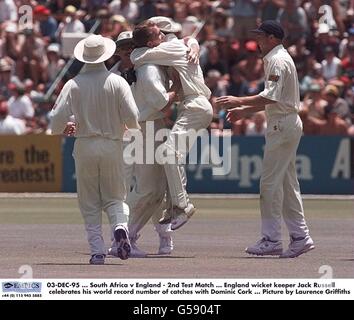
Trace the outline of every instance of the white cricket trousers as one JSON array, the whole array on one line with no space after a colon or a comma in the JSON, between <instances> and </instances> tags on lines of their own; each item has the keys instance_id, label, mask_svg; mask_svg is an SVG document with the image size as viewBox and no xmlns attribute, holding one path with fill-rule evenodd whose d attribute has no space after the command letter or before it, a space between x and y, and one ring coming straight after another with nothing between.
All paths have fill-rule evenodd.
<instances>
[{"instance_id":1,"label":"white cricket trousers","mask_svg":"<svg viewBox=\"0 0 354 320\"><path fill-rule=\"evenodd\" d=\"M302 201L300 191L299 183L297 179L296 168L295 164L296 158L296 153L302 133L302 123L300 117L295 113L291 114L273 117L267 121L266 142L264 152L262 174L260 182L260 204L262 223L262 236L268 240L273 241L281 241L281 216L283 216L286 225L290 236L294 238L300 238L308 236L309 231L305 221Z\"/></svg>"},{"instance_id":2,"label":"white cricket trousers","mask_svg":"<svg viewBox=\"0 0 354 320\"><path fill-rule=\"evenodd\" d=\"M134 168L135 184L131 192L128 193L127 200L130 209L129 224L129 234L132 239L136 239L139 231L146 225L151 217L154 225L157 225L159 220L162 216L163 211L165 208L165 196L167 189L167 181L163 165L159 164L155 161L155 150L164 141L154 141L154 138L157 131L166 128L165 122L162 118L157 120L146 122L140 122L141 129L144 140L142 148L144 155L144 164L135 164ZM147 158L145 157L147 152L153 153L148 158L154 163L147 163ZM153 144L154 148L147 150ZM149 128L147 131L147 125Z\"/></svg>"},{"instance_id":3,"label":"white cricket trousers","mask_svg":"<svg viewBox=\"0 0 354 320\"><path fill-rule=\"evenodd\" d=\"M169 156L167 157L168 161L167 164L163 154L158 152L156 156L157 156L159 163L164 163L165 172L167 179L172 205L183 209L188 206L189 200L186 189L187 179L184 167L188 153L192 147L197 137L195 133L201 129L206 129L211 122L213 114L212 107L207 98L203 96L189 96L179 105L179 113L175 123L166 140L164 148Z\"/></svg>"},{"instance_id":4,"label":"white cricket trousers","mask_svg":"<svg viewBox=\"0 0 354 320\"><path fill-rule=\"evenodd\" d=\"M75 161L78 199L80 210L84 219L91 254L106 254L104 242L102 234L102 209L107 214L112 230L119 224L127 225L129 214L129 208L124 202L126 193L125 189L123 171L123 162L122 141L109 139L101 137L90 137L88 138L77 138L75 142L73 154Z\"/></svg>"},{"instance_id":5,"label":"white cricket trousers","mask_svg":"<svg viewBox=\"0 0 354 320\"><path fill-rule=\"evenodd\" d=\"M126 192L128 194L133 186L135 182L135 174L134 176L135 166L134 159L131 154L123 152L124 168L124 173ZM125 131L123 138L123 150L130 144L133 136L132 129L129 129Z\"/></svg>"}]
</instances>

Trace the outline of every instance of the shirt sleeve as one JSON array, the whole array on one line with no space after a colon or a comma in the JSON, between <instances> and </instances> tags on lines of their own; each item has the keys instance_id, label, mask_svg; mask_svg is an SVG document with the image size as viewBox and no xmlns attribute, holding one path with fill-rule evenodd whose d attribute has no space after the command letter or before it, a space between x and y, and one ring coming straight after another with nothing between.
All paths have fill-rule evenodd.
<instances>
[{"instance_id":1,"label":"shirt sleeve","mask_svg":"<svg viewBox=\"0 0 354 320\"><path fill-rule=\"evenodd\" d=\"M285 70L285 66L280 66L279 62L273 62L270 66L270 68L266 79L265 80L265 88L259 95L270 100L280 102L281 100L283 84L285 80L286 73Z\"/></svg>"},{"instance_id":2,"label":"shirt sleeve","mask_svg":"<svg viewBox=\"0 0 354 320\"><path fill-rule=\"evenodd\" d=\"M148 68L144 71L148 73L145 77L149 80L144 81L144 100L146 103L147 107L150 107L154 109L160 110L164 108L169 101L169 96L166 89L165 84L165 79L162 78L157 66L148 66Z\"/></svg>"},{"instance_id":3,"label":"shirt sleeve","mask_svg":"<svg viewBox=\"0 0 354 320\"><path fill-rule=\"evenodd\" d=\"M152 48L139 48L134 50L131 55L131 59L133 64L137 67L141 66L140 65L149 63L166 66L172 66L183 65L187 63L186 55L188 48L181 42L177 39L175 39L170 41L161 43L159 46Z\"/></svg>"},{"instance_id":4,"label":"shirt sleeve","mask_svg":"<svg viewBox=\"0 0 354 320\"><path fill-rule=\"evenodd\" d=\"M71 86L71 81L68 81L64 86L59 95L55 103L53 108L50 113L49 116L51 122L50 126L53 134L62 134L68 121L73 114L72 109L73 99L72 101Z\"/></svg>"},{"instance_id":5,"label":"shirt sleeve","mask_svg":"<svg viewBox=\"0 0 354 320\"><path fill-rule=\"evenodd\" d=\"M139 114L138 108L137 107L130 87L128 83L122 78L121 84L119 87L120 106L121 114L123 121L129 129L140 129L140 126L138 122Z\"/></svg>"}]
</instances>

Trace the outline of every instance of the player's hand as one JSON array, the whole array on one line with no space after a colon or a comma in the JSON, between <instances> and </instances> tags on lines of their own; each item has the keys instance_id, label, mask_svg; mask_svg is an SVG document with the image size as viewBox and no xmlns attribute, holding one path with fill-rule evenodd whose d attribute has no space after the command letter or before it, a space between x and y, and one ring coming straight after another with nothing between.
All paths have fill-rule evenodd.
<instances>
[{"instance_id":1,"label":"player's hand","mask_svg":"<svg viewBox=\"0 0 354 320\"><path fill-rule=\"evenodd\" d=\"M241 106L240 100L238 97L232 96L221 96L223 97L218 97L216 100L216 104L220 107L221 107L225 109L233 108Z\"/></svg>"},{"instance_id":2,"label":"player's hand","mask_svg":"<svg viewBox=\"0 0 354 320\"><path fill-rule=\"evenodd\" d=\"M199 62L199 56L200 50L198 46L194 45L192 45L190 49L187 53L187 58L188 62L195 64L198 64Z\"/></svg>"},{"instance_id":3,"label":"player's hand","mask_svg":"<svg viewBox=\"0 0 354 320\"><path fill-rule=\"evenodd\" d=\"M246 114L245 110L241 107L235 107L237 108L229 109L226 118L229 122L233 123L245 117L246 115Z\"/></svg>"},{"instance_id":4,"label":"player's hand","mask_svg":"<svg viewBox=\"0 0 354 320\"><path fill-rule=\"evenodd\" d=\"M73 136L76 132L76 123L74 122L68 122L66 125L65 130L64 128L63 134L70 137L71 136Z\"/></svg>"}]
</instances>

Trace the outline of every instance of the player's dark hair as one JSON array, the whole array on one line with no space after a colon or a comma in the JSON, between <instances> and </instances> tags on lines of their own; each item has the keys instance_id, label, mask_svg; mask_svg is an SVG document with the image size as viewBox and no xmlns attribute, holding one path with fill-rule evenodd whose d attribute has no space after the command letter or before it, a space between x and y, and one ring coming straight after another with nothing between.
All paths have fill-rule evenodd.
<instances>
[{"instance_id":1,"label":"player's dark hair","mask_svg":"<svg viewBox=\"0 0 354 320\"><path fill-rule=\"evenodd\" d=\"M148 42L152 40L153 32L152 27L156 26L156 24L152 22L147 20L148 21L143 21L143 22L136 26L133 32L133 41L136 48L142 47L146 47Z\"/></svg>"}]
</instances>

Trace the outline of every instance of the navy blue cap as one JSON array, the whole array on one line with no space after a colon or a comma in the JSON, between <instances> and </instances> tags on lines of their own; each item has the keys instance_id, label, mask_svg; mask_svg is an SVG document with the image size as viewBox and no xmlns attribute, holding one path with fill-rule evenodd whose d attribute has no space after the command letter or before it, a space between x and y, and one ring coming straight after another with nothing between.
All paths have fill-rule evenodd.
<instances>
[{"instance_id":1,"label":"navy blue cap","mask_svg":"<svg viewBox=\"0 0 354 320\"><path fill-rule=\"evenodd\" d=\"M265 33L270 35L274 35L277 38L281 40L284 38L284 31L282 27L277 21L273 20L266 20L268 21L264 21L257 29L251 30L251 32L258 33Z\"/></svg>"}]
</instances>

